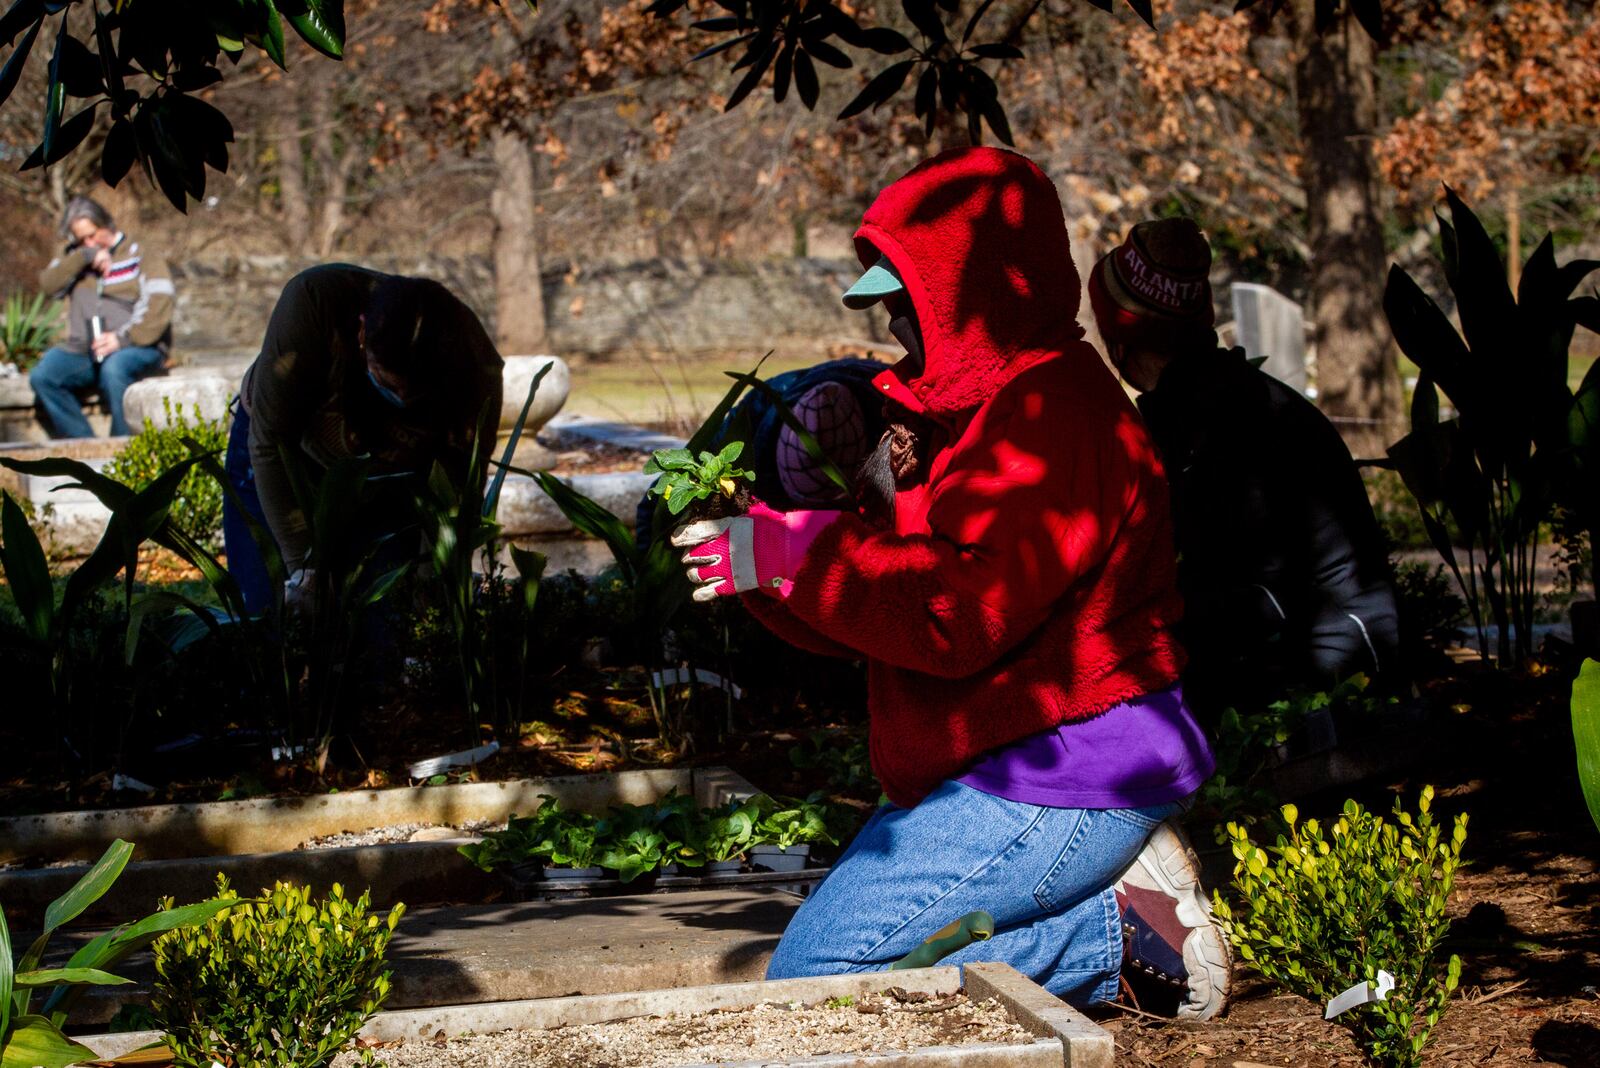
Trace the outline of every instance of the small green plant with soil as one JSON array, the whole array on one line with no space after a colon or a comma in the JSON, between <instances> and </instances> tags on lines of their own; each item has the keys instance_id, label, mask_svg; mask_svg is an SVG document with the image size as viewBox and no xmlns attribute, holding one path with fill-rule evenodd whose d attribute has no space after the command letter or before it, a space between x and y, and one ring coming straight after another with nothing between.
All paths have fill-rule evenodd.
<instances>
[{"instance_id":1,"label":"small green plant with soil","mask_svg":"<svg viewBox=\"0 0 1600 1068\"><path fill-rule=\"evenodd\" d=\"M1259 846L1238 823L1227 827L1236 861L1231 901L1216 893L1216 913L1243 963L1288 991L1323 1006L1355 984L1376 982L1384 970L1395 982L1387 997L1349 1009L1336 1019L1351 1030L1369 1063L1382 1068L1414 1068L1459 981L1462 962L1452 954L1441 975L1436 958L1449 927L1446 911L1467 833L1467 815L1459 815L1448 831L1432 818L1432 787L1423 788L1415 816L1395 802L1392 823L1348 800L1341 815L1327 825L1313 818L1301 822L1292 804L1281 811L1287 830L1273 845Z\"/></svg>"},{"instance_id":2,"label":"small green plant with soil","mask_svg":"<svg viewBox=\"0 0 1600 1068\"><path fill-rule=\"evenodd\" d=\"M352 902L337 883L325 899L316 899L308 888L281 882L254 900L240 900L219 875L219 896L227 905L202 926L169 934L154 942L155 980L150 1004L177 1066L203 1068L218 1062L238 1068L321 1068L349 1043L388 996L390 972L385 969L385 951L405 908L397 904L385 917L371 911L369 892Z\"/></svg>"},{"instance_id":3,"label":"small green plant with soil","mask_svg":"<svg viewBox=\"0 0 1600 1068\"><path fill-rule=\"evenodd\" d=\"M697 455L688 448L657 450L644 467L645 473L659 476L648 492L664 502L670 514L676 517L691 509L690 519L719 518L746 512L752 502L748 486L740 484L755 479L755 471L736 466L744 447L744 441L732 440L723 445L717 453L702 449Z\"/></svg>"}]
</instances>

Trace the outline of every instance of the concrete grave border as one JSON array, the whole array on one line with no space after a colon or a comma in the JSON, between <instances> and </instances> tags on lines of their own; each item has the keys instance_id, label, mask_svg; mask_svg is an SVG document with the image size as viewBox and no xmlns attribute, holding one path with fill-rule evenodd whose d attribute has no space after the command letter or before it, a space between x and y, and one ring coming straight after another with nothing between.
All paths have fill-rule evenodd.
<instances>
[{"instance_id":1,"label":"concrete grave border","mask_svg":"<svg viewBox=\"0 0 1600 1068\"><path fill-rule=\"evenodd\" d=\"M831 1055L755 1064L917 1066L1020 1068L1112 1068L1115 1047L1112 1035L1007 965L996 963L971 963L962 968L944 967L773 981L721 984L674 989L380 1012L360 1032L367 1040L386 1041L424 1037L442 1032L452 1035L597 1023L647 1015L744 1007L760 1003L801 1001L809 1004L840 996L858 997L895 986L915 993L950 994L965 987L970 997L999 999L1018 1023L1036 1037L1028 1043L928 1047L904 1053ZM86 1036L78 1039L106 1060L161 1040L159 1031Z\"/></svg>"}]
</instances>

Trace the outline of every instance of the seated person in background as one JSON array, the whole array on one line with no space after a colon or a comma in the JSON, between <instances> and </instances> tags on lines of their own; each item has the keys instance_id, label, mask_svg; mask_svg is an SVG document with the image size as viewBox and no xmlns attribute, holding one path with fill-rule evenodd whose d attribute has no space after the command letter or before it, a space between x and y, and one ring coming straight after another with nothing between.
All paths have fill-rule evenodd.
<instances>
[{"instance_id":1,"label":"seated person in background","mask_svg":"<svg viewBox=\"0 0 1600 1068\"><path fill-rule=\"evenodd\" d=\"M1336 429L1306 397L1247 362L1243 349L1219 350L1213 324L1209 244L1192 220L1177 218L1138 224L1123 244L1098 262L1088 282L1091 303L1110 358L1124 380L1141 394L1137 402L1161 454L1169 482L1185 614L1182 634L1191 658L1184 691L1212 727L1224 707L1253 708L1297 686L1326 686L1363 671L1369 675L1395 668L1399 641L1396 605L1383 541L1361 477Z\"/></svg>"},{"instance_id":2,"label":"seated person in background","mask_svg":"<svg viewBox=\"0 0 1600 1068\"><path fill-rule=\"evenodd\" d=\"M412 473L424 480L437 460L457 482L465 479L473 440L481 418L489 435L497 431L502 393L502 359L475 314L441 284L430 280L389 275L351 265L329 264L304 270L287 284L271 316L260 354L244 375L226 454L227 477L251 513L266 524L284 560L289 600L305 600L312 579L306 564L311 541L307 520L293 494L284 452L294 452L307 461L312 478L340 459L369 456L379 473ZM273 600L267 573L244 517L228 499L224 513L224 536L229 564L251 612L262 613ZM382 507L370 519L375 529L403 524L416 487L409 479L394 491L395 508Z\"/></svg>"},{"instance_id":3,"label":"seated person in background","mask_svg":"<svg viewBox=\"0 0 1600 1068\"><path fill-rule=\"evenodd\" d=\"M124 417L123 393L131 383L163 371L172 343L171 326L175 289L164 259L116 227L110 213L93 199L79 195L68 202L61 227L70 244L40 273L40 288L48 297L68 299L67 341L46 351L29 376L46 430L52 438L86 438L94 435L76 394L95 388L111 413L110 435L123 436L134 432Z\"/></svg>"}]
</instances>

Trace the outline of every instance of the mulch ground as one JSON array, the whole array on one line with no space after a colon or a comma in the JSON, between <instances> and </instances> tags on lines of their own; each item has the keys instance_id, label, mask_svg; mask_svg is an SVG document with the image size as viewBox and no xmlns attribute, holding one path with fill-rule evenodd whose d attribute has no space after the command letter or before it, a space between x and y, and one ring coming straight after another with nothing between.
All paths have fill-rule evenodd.
<instances>
[{"instance_id":1,"label":"mulch ground","mask_svg":"<svg viewBox=\"0 0 1600 1068\"><path fill-rule=\"evenodd\" d=\"M1428 701L1447 717L1413 772L1355 793L1362 802L1386 810L1397 793L1412 808L1421 785L1433 783L1440 823L1462 810L1470 813L1466 869L1458 875L1450 910L1454 925L1446 949L1463 957L1462 983L1423 1056L1424 1066L1555 1064L1584 1068L1600 1065L1600 835L1589 819L1576 778L1564 668L1537 664L1531 672L1499 676L1468 665L1429 686ZM1347 1030L1322 1019L1322 1007L1282 993L1243 970L1237 972L1235 1003L1219 1021L1182 1024L1124 1013L1106 1022L1115 1031L1120 1065L1241 1068L1360 1065L1364 1062ZM1300 803L1305 815L1335 811L1341 799L1329 796Z\"/></svg>"}]
</instances>

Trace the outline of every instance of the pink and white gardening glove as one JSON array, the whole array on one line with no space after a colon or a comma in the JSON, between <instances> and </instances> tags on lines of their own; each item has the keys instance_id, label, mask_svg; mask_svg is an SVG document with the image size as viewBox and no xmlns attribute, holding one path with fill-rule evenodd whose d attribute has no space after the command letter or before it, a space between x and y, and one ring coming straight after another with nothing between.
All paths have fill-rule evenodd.
<instances>
[{"instance_id":1,"label":"pink and white gardening glove","mask_svg":"<svg viewBox=\"0 0 1600 1068\"><path fill-rule=\"evenodd\" d=\"M757 501L744 516L691 522L677 529L670 538L673 546L687 549L682 558L688 578L696 587L692 599L702 602L759 588L786 598L792 590L792 581L814 539L843 513L833 510L798 510L782 514Z\"/></svg>"}]
</instances>

